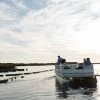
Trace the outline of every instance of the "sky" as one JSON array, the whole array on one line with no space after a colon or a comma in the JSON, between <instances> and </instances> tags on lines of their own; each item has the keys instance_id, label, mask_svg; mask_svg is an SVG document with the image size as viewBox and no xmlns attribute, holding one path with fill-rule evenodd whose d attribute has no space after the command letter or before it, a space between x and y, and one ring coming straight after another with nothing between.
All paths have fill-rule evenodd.
<instances>
[{"instance_id":1,"label":"sky","mask_svg":"<svg viewBox=\"0 0 100 100\"><path fill-rule=\"evenodd\" d=\"M100 0L0 0L0 62L14 62L29 63L29 62L33 63L44 62L42 63L49 62L56 62L57 56L59 55L64 58L68 61L73 61L82 62L84 57L85 58L90 57L93 63L94 62L100 62L100 44L99 46L100 40Z\"/></svg>"}]
</instances>

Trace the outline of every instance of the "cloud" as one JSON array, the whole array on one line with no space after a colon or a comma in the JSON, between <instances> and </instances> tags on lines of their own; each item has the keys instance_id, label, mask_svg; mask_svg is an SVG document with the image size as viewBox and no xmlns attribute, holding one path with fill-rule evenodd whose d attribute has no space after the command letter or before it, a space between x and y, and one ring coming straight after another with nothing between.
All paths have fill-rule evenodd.
<instances>
[{"instance_id":1,"label":"cloud","mask_svg":"<svg viewBox=\"0 0 100 100\"><path fill-rule=\"evenodd\" d=\"M86 38L84 37L87 33L89 38L90 35L92 35L88 32L92 32L93 35L92 38L94 37L97 38L94 33L96 32L98 33L100 32L99 28L95 28L99 25L100 12L99 14L100 2L99 0L97 0L97 2L93 0L46 0L30 0L30 2L27 0L11 0L10 4L7 1L3 2L5 1L0 2L0 45L2 48L1 50L0 48L0 52L6 51L6 48L9 52L9 54L15 54L13 53L19 54L23 52L27 54L29 54L31 60L31 55L32 55L38 58L44 55L47 57L47 55L54 57L55 56L62 53L63 56L68 55L70 59L71 58L70 54L76 55L80 52L84 54L85 52L89 52L84 43L82 37ZM94 45L100 40L93 42L95 43L93 43L91 38L90 40ZM93 50L93 52L97 51L91 47L92 48L88 50ZM88 38L84 39L88 42ZM84 48L82 48L82 45L84 45ZM78 52L76 53L74 54L74 52ZM87 44L89 45L90 42ZM93 26L91 25L94 24Z\"/></svg>"},{"instance_id":2,"label":"cloud","mask_svg":"<svg viewBox=\"0 0 100 100\"><path fill-rule=\"evenodd\" d=\"M23 4L23 0L12 0L12 2L17 6L15 7L26 9L28 8Z\"/></svg>"},{"instance_id":3,"label":"cloud","mask_svg":"<svg viewBox=\"0 0 100 100\"><path fill-rule=\"evenodd\" d=\"M16 47L20 46L24 47L28 45L29 41L25 40L24 40L21 38L20 37L17 33L13 33L13 32L6 29L1 28L0 31L0 32L4 34L0 34L0 40L2 43L2 45L5 45L5 43L7 43L7 47L9 47L9 45L12 47L13 45L15 47L18 46ZM3 43L4 41L4 44ZM12 46L11 46L11 45L12 45ZM10 48L10 49L11 49L11 48Z\"/></svg>"},{"instance_id":4,"label":"cloud","mask_svg":"<svg viewBox=\"0 0 100 100\"><path fill-rule=\"evenodd\" d=\"M8 15L6 14L6 10L10 8L4 3L0 3L0 20L11 20L12 18Z\"/></svg>"}]
</instances>

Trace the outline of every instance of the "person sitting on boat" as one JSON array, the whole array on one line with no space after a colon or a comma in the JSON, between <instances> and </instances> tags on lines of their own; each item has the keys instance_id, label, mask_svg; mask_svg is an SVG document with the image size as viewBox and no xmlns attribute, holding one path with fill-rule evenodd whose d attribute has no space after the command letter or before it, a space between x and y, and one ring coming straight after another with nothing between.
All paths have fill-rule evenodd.
<instances>
[{"instance_id":1,"label":"person sitting on boat","mask_svg":"<svg viewBox=\"0 0 100 100\"><path fill-rule=\"evenodd\" d=\"M66 59L62 59L61 64L62 62L62 64L66 62Z\"/></svg>"},{"instance_id":2,"label":"person sitting on boat","mask_svg":"<svg viewBox=\"0 0 100 100\"><path fill-rule=\"evenodd\" d=\"M91 65L91 63L90 58L87 58L86 65Z\"/></svg>"},{"instance_id":3,"label":"person sitting on boat","mask_svg":"<svg viewBox=\"0 0 100 100\"><path fill-rule=\"evenodd\" d=\"M58 57L57 64L61 64L62 63L62 59L59 55Z\"/></svg>"}]
</instances>

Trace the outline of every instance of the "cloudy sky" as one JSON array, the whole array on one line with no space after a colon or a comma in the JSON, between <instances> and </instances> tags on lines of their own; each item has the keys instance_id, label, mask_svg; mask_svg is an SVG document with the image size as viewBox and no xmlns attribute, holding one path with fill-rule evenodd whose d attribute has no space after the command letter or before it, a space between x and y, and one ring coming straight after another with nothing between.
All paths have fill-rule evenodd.
<instances>
[{"instance_id":1,"label":"cloudy sky","mask_svg":"<svg viewBox=\"0 0 100 100\"><path fill-rule=\"evenodd\" d=\"M100 0L0 0L0 62L51 62L55 62L58 55L60 55L65 58L66 58L67 61L77 61L81 62L82 61L84 57L90 57L93 62L100 62L100 9Z\"/></svg>"}]
</instances>

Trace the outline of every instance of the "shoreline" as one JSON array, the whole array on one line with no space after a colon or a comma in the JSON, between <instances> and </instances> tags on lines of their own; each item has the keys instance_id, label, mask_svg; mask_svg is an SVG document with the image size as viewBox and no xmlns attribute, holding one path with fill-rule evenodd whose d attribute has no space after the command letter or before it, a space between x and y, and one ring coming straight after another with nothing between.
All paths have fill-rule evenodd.
<instances>
[{"instance_id":1,"label":"shoreline","mask_svg":"<svg viewBox=\"0 0 100 100\"><path fill-rule=\"evenodd\" d=\"M16 71L17 70L16 66L44 66L51 65L55 65L57 63L0 63L0 72L5 72L12 71ZM69 64L76 64L78 62L66 62ZM100 64L100 63L92 63L95 64ZM82 64L81 62L80 64Z\"/></svg>"},{"instance_id":2,"label":"shoreline","mask_svg":"<svg viewBox=\"0 0 100 100\"><path fill-rule=\"evenodd\" d=\"M0 63L0 72L4 72L15 71L17 70L16 66L42 66L51 65L55 65L55 63Z\"/></svg>"},{"instance_id":3,"label":"shoreline","mask_svg":"<svg viewBox=\"0 0 100 100\"><path fill-rule=\"evenodd\" d=\"M5 67L10 67L14 68L16 66L36 66L49 65L55 65L57 63L0 63L0 68ZM78 62L67 62L65 63L72 64L76 64ZM95 64L100 64L100 63L92 63ZM82 64L81 62L80 64Z\"/></svg>"}]
</instances>

